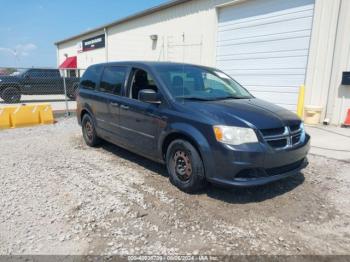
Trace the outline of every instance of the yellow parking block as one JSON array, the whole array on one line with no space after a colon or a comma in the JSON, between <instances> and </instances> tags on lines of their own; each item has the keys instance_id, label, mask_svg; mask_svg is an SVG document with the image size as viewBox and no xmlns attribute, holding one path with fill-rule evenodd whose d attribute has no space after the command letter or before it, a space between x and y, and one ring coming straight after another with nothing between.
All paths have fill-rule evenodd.
<instances>
[{"instance_id":1,"label":"yellow parking block","mask_svg":"<svg viewBox=\"0 0 350 262\"><path fill-rule=\"evenodd\" d=\"M18 106L11 116L12 122L12 127L16 128L17 127L21 127L35 125L40 123L39 118L39 112L36 107L32 106Z\"/></svg>"},{"instance_id":2,"label":"yellow parking block","mask_svg":"<svg viewBox=\"0 0 350 262\"><path fill-rule=\"evenodd\" d=\"M12 127L11 114L15 111L16 107L6 107L4 108L0 108L0 129L9 128L11 128Z\"/></svg>"},{"instance_id":3,"label":"yellow parking block","mask_svg":"<svg viewBox=\"0 0 350 262\"><path fill-rule=\"evenodd\" d=\"M43 124L50 124L54 123L54 119L52 111L51 105L47 104L42 104L40 105L21 105L13 107L8 107L0 108L0 128L13 128L29 126Z\"/></svg>"},{"instance_id":4,"label":"yellow parking block","mask_svg":"<svg viewBox=\"0 0 350 262\"><path fill-rule=\"evenodd\" d=\"M40 122L42 124L52 124L54 123L54 119L52 111L51 105L47 104L41 104L43 105L38 105L38 107Z\"/></svg>"}]
</instances>

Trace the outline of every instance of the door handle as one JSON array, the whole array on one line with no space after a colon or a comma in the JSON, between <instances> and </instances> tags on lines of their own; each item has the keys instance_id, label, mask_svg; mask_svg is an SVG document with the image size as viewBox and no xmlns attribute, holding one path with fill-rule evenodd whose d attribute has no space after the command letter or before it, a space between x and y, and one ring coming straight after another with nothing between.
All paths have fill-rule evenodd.
<instances>
[{"instance_id":1,"label":"door handle","mask_svg":"<svg viewBox=\"0 0 350 262\"><path fill-rule=\"evenodd\" d=\"M119 103L113 102L109 104L114 107L118 107L119 105Z\"/></svg>"},{"instance_id":2,"label":"door handle","mask_svg":"<svg viewBox=\"0 0 350 262\"><path fill-rule=\"evenodd\" d=\"M129 108L129 106L123 105L120 106L120 107L125 110L128 110Z\"/></svg>"}]
</instances>

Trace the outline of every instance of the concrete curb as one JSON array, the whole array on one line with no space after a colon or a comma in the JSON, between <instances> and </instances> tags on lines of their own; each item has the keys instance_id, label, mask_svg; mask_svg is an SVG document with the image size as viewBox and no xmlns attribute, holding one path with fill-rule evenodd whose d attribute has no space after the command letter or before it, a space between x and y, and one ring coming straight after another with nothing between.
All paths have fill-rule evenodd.
<instances>
[{"instance_id":1,"label":"concrete curb","mask_svg":"<svg viewBox=\"0 0 350 262\"><path fill-rule=\"evenodd\" d=\"M55 118L68 117L76 116L76 111L74 110L70 110L69 109L68 114L67 116L67 111L65 110L54 110L53 113Z\"/></svg>"}]
</instances>

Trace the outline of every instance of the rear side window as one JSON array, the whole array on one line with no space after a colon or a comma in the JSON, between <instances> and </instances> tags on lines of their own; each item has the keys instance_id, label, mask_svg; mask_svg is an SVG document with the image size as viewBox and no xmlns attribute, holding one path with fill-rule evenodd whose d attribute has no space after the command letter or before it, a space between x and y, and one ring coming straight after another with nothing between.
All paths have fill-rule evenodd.
<instances>
[{"instance_id":1,"label":"rear side window","mask_svg":"<svg viewBox=\"0 0 350 262\"><path fill-rule=\"evenodd\" d=\"M103 69L102 66L96 65L88 68L84 74L81 80L81 87L87 89L95 89L99 80L102 70Z\"/></svg>"},{"instance_id":2,"label":"rear side window","mask_svg":"<svg viewBox=\"0 0 350 262\"><path fill-rule=\"evenodd\" d=\"M29 70L27 73L27 75L31 77L32 78L39 78L44 77L43 72L44 71L36 70Z\"/></svg>"},{"instance_id":3,"label":"rear side window","mask_svg":"<svg viewBox=\"0 0 350 262\"><path fill-rule=\"evenodd\" d=\"M46 70L42 72L43 77L53 78L60 77L59 71L57 70Z\"/></svg>"},{"instance_id":4,"label":"rear side window","mask_svg":"<svg viewBox=\"0 0 350 262\"><path fill-rule=\"evenodd\" d=\"M122 67L115 66L111 66L109 67L105 67L101 80L100 84L99 91L116 95L121 95L121 92L125 82L126 74L126 68Z\"/></svg>"}]
</instances>

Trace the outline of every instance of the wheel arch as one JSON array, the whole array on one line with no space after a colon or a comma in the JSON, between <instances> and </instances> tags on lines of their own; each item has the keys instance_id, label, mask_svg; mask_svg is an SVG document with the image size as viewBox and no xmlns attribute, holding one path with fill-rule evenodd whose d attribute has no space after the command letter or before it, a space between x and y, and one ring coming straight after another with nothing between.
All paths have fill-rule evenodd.
<instances>
[{"instance_id":1,"label":"wheel arch","mask_svg":"<svg viewBox=\"0 0 350 262\"><path fill-rule=\"evenodd\" d=\"M79 124L81 124L83 118L86 114L90 115L94 122L96 123L94 116L91 109L87 106L84 106L84 107L80 109L82 110L77 110L77 116Z\"/></svg>"},{"instance_id":2,"label":"wheel arch","mask_svg":"<svg viewBox=\"0 0 350 262\"><path fill-rule=\"evenodd\" d=\"M180 131L176 131L169 134L164 138L161 149L162 155L163 160L165 160L165 156L168 148L171 143L176 140L180 139L184 140L188 142L193 146L195 147L199 154L203 161L203 159L202 154L199 146L195 139L188 135Z\"/></svg>"},{"instance_id":3,"label":"wheel arch","mask_svg":"<svg viewBox=\"0 0 350 262\"><path fill-rule=\"evenodd\" d=\"M210 146L208 141L206 137L202 132L192 125L185 123L174 123L169 126L168 132L164 132L160 136L160 144L158 147L161 153L162 159L166 159L164 157L166 153L167 148L170 144L170 143L176 139L183 139L191 143L196 149L200 155L203 161L206 161L210 152Z\"/></svg>"},{"instance_id":4,"label":"wheel arch","mask_svg":"<svg viewBox=\"0 0 350 262\"><path fill-rule=\"evenodd\" d=\"M161 160L165 162L165 157L166 151L171 142L177 139L183 139L187 141L193 145L198 152L203 162L206 176L207 176L215 171L215 166L213 154L213 149L208 138L207 130L203 125L199 128L187 123L173 123L168 126L167 130L164 130L160 135L158 146L158 151L160 155Z\"/></svg>"},{"instance_id":5,"label":"wheel arch","mask_svg":"<svg viewBox=\"0 0 350 262\"><path fill-rule=\"evenodd\" d=\"M1 92L7 88L12 88L10 87L18 89L18 91L21 91L20 86L18 83L4 83L0 85L0 90Z\"/></svg>"},{"instance_id":6,"label":"wheel arch","mask_svg":"<svg viewBox=\"0 0 350 262\"><path fill-rule=\"evenodd\" d=\"M82 120L85 114L86 115L87 114L91 116L91 114L87 109L83 109L80 114L80 118L79 116L81 122Z\"/></svg>"}]
</instances>

